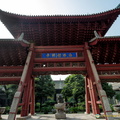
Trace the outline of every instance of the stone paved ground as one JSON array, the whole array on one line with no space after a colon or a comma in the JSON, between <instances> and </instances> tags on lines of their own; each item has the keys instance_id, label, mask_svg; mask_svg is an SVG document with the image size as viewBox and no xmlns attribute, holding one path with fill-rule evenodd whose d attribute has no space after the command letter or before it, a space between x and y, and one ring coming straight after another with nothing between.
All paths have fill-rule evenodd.
<instances>
[{"instance_id":1,"label":"stone paved ground","mask_svg":"<svg viewBox=\"0 0 120 120\"><path fill-rule=\"evenodd\" d=\"M80 114L68 114L66 115L67 119L64 120L94 120L95 118L94 117L90 115ZM35 120L56 120L55 117L56 116L52 114L50 115L41 115ZM34 120L32 118L28 120ZM34 116L33 118L35 118ZM63 120L62 118L61 120Z\"/></svg>"},{"instance_id":2,"label":"stone paved ground","mask_svg":"<svg viewBox=\"0 0 120 120\"><path fill-rule=\"evenodd\" d=\"M57 119L60 120L105 120L105 118L97 119L91 114L86 115L88 114L83 114L79 113L77 114L66 114L67 119ZM26 120L57 120L55 118L55 114L38 114L34 116L30 116L32 117ZM3 120L7 120L8 116L9 115L2 115ZM114 115L118 115L119 117L119 118L113 120L120 120L120 114L119 116L118 113L114 113ZM19 115L16 116L19 117Z\"/></svg>"},{"instance_id":3,"label":"stone paved ground","mask_svg":"<svg viewBox=\"0 0 120 120\"><path fill-rule=\"evenodd\" d=\"M64 120L96 120L94 116L93 115L79 114L66 114L67 119ZM55 114L37 114L39 115L31 116L32 117L26 120L57 120L55 118ZM8 115L2 115L3 120L7 120ZM104 119L98 119L101 120L106 120ZM64 119L60 119L58 120L62 120ZM16 116L19 117L19 115Z\"/></svg>"}]
</instances>

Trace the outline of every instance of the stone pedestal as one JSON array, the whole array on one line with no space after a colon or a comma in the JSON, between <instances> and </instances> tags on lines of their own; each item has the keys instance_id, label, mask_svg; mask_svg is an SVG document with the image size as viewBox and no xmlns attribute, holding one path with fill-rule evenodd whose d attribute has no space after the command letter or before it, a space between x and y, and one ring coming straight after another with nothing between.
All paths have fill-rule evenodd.
<instances>
[{"instance_id":1,"label":"stone pedestal","mask_svg":"<svg viewBox=\"0 0 120 120\"><path fill-rule=\"evenodd\" d=\"M56 112L58 113L55 114L55 118L58 119L66 119L66 115L64 111L65 109L65 103L57 103L59 104L55 104Z\"/></svg>"},{"instance_id":2,"label":"stone pedestal","mask_svg":"<svg viewBox=\"0 0 120 120\"><path fill-rule=\"evenodd\" d=\"M55 116L56 119L66 119L66 114L64 113L56 113Z\"/></svg>"},{"instance_id":3,"label":"stone pedestal","mask_svg":"<svg viewBox=\"0 0 120 120\"><path fill-rule=\"evenodd\" d=\"M113 109L117 112L120 113L120 105L113 105Z\"/></svg>"},{"instance_id":4,"label":"stone pedestal","mask_svg":"<svg viewBox=\"0 0 120 120\"><path fill-rule=\"evenodd\" d=\"M5 107L0 107L0 119L2 119L1 115L5 112Z\"/></svg>"}]
</instances>

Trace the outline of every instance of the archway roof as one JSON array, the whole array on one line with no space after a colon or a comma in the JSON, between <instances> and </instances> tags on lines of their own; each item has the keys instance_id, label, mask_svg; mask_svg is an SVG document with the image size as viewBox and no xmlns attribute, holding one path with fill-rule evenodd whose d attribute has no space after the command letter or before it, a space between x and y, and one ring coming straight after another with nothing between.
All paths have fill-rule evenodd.
<instances>
[{"instance_id":1,"label":"archway roof","mask_svg":"<svg viewBox=\"0 0 120 120\"><path fill-rule=\"evenodd\" d=\"M104 63L111 64L119 64L120 62L120 36L110 36L108 37L97 37L93 40L89 42L90 50L92 54L92 56L94 60L95 64L106 64ZM0 66L24 66L27 56L29 47L29 43L23 40L13 39L0 39Z\"/></svg>"},{"instance_id":2,"label":"archway roof","mask_svg":"<svg viewBox=\"0 0 120 120\"><path fill-rule=\"evenodd\" d=\"M30 42L34 42L36 44L34 45L50 46L69 45L80 45L84 43L84 42L88 42L90 39L94 38L94 31L98 31L97 32L100 36L104 36L113 23L116 19L120 13L120 7L118 6L117 8L107 11L95 14L85 15L65 15L45 16L31 16L21 15L10 13L0 10L0 18L3 23L14 37L16 39L21 35L19 34L24 33L24 39Z\"/></svg>"}]
</instances>

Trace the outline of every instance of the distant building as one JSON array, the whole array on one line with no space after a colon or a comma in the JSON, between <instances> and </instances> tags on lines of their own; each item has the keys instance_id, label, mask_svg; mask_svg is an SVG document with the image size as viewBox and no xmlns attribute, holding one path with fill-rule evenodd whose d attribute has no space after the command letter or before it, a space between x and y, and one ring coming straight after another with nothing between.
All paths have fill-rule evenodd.
<instances>
[{"instance_id":1,"label":"distant building","mask_svg":"<svg viewBox=\"0 0 120 120\"><path fill-rule=\"evenodd\" d=\"M116 104L120 103L120 100L118 100L116 99L116 95L118 95L119 94L120 96L120 83L116 82L112 83L109 83L113 86L112 87L116 94L111 101L113 101L112 104Z\"/></svg>"},{"instance_id":2,"label":"distant building","mask_svg":"<svg viewBox=\"0 0 120 120\"><path fill-rule=\"evenodd\" d=\"M64 80L59 79L61 80L56 80L54 81L55 85L56 95L55 96L55 100L56 98L60 93L61 95L61 92L64 86L65 86L64 81Z\"/></svg>"},{"instance_id":3,"label":"distant building","mask_svg":"<svg viewBox=\"0 0 120 120\"><path fill-rule=\"evenodd\" d=\"M112 86L114 91L115 90L120 89L120 83L116 82L112 83L110 83Z\"/></svg>"},{"instance_id":4,"label":"distant building","mask_svg":"<svg viewBox=\"0 0 120 120\"><path fill-rule=\"evenodd\" d=\"M64 86L65 86L64 81L65 80L63 80L59 79L61 80L56 80L54 81L55 85L55 89L57 93L60 93Z\"/></svg>"}]
</instances>

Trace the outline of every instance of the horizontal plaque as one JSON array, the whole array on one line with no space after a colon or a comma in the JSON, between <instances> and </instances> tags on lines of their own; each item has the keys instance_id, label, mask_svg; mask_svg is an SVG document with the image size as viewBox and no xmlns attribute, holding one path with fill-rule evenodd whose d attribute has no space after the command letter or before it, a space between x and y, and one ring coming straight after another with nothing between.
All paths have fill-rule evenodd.
<instances>
[{"instance_id":1,"label":"horizontal plaque","mask_svg":"<svg viewBox=\"0 0 120 120\"><path fill-rule=\"evenodd\" d=\"M77 53L42 53L42 58L64 58L73 57L77 57Z\"/></svg>"}]
</instances>

